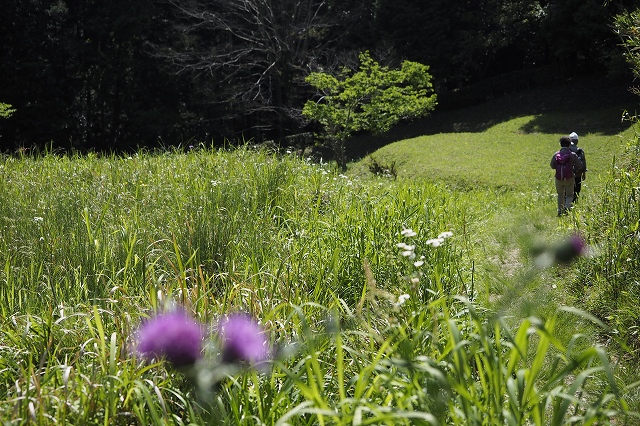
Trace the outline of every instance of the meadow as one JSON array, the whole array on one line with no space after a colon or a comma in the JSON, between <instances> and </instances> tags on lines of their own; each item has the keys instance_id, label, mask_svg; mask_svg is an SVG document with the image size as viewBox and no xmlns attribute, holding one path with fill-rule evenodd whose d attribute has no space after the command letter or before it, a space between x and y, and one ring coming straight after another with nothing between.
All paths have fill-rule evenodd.
<instances>
[{"instance_id":1,"label":"meadow","mask_svg":"<svg viewBox=\"0 0 640 426\"><path fill-rule=\"evenodd\" d=\"M43 153L3 157L0 166L0 417L2 424L135 425L244 425L637 424L640 405L639 383L633 365L637 363L638 273L638 138L633 124L619 122L620 109L590 108L592 114L606 121L615 110L617 124L580 135L590 168L583 199L568 217L557 218L550 160L562 132L548 123L566 124L566 113L523 114L471 131L465 128L400 140L371 153L378 164L394 164L397 178L369 173L370 157L353 163L346 174L339 174L333 165L248 146L222 150L210 145L122 156ZM165 359L144 357L136 350L140 324L177 309L205 327L202 356L193 364L178 366ZM259 365L226 360L219 320L242 311L255 320L269 343L269 358Z\"/></svg>"}]
</instances>

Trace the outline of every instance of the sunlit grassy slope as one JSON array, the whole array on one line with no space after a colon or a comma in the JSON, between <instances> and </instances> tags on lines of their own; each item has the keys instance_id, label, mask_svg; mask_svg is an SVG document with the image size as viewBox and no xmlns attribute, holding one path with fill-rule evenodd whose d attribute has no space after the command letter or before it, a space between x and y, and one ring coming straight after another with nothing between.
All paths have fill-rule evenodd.
<instances>
[{"instance_id":1,"label":"sunlit grassy slope","mask_svg":"<svg viewBox=\"0 0 640 426\"><path fill-rule=\"evenodd\" d=\"M562 134L521 133L516 129L536 118L532 116L514 118L480 133L454 133L431 135L399 141L384 147L373 153L372 157L381 164L389 164L394 162L399 177L443 182L458 187L495 187L522 190L541 190L551 186L554 171L549 166L551 156L559 147L558 141ZM622 151L627 142L621 135L586 134L581 137L580 144L587 154L589 172L587 186L610 170L613 157ZM360 168L366 169L370 159L366 159L354 166L354 172Z\"/></svg>"},{"instance_id":2,"label":"sunlit grassy slope","mask_svg":"<svg viewBox=\"0 0 640 426\"><path fill-rule=\"evenodd\" d=\"M560 136L576 131L580 136L580 145L587 153L589 172L586 187L593 186L600 182L599 177L610 170L614 156L623 151L628 139L625 134L629 132L630 122L621 120L624 111L635 112L639 99L630 95L624 85L596 84L589 80L495 99L465 110L436 112L433 117L407 125L381 137L361 136L355 142L360 159L353 164L351 170L355 174L368 173L369 155L379 163L388 166L395 162L398 177L439 182L463 189L479 187L542 191L553 190L553 172L549 166L550 157L558 149Z\"/></svg>"}]
</instances>

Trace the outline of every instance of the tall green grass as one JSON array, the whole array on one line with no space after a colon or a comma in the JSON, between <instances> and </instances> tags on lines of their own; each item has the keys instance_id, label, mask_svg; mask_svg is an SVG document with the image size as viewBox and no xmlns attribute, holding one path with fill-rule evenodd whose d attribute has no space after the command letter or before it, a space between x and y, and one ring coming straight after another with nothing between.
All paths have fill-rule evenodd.
<instances>
[{"instance_id":1,"label":"tall green grass","mask_svg":"<svg viewBox=\"0 0 640 426\"><path fill-rule=\"evenodd\" d=\"M578 275L571 288L574 296L573 303L592 313L610 326L609 332L603 334L602 339L607 340L623 361L619 370L622 379L629 382L638 379L632 365L637 362L640 346L640 330L639 326L640 312L637 301L640 296L640 280L638 260L640 256L640 204L638 191L640 179L640 170L638 166L639 152L639 136L635 126L634 131L628 141L627 149L611 161L611 179L607 181L602 190L600 203L586 206L584 216L575 218L576 226L583 228L590 237L596 252L593 261L581 263ZM636 390L631 398L636 404L640 398L640 394Z\"/></svg>"},{"instance_id":2,"label":"tall green grass","mask_svg":"<svg viewBox=\"0 0 640 426\"><path fill-rule=\"evenodd\" d=\"M495 286L482 258L504 237L494 235L512 204L533 210L538 194L520 198L498 183L462 193L439 180L420 182L338 175L329 166L249 148L221 152L202 146L191 151L141 152L130 157L45 155L2 158L0 189L0 417L5 424L297 424L553 424L633 421L627 398L637 385L621 382L605 351L591 337L562 333L561 324L594 319L553 307L521 317L509 317L485 304L485 293L505 293L510 287ZM137 324L144 318L177 304L208 325L226 313L243 309L258 318L281 353L268 371L245 370L230 375L209 390L163 362L145 364L132 352ZM512 276L513 288L525 289L544 281L555 269ZM432 240L445 230L454 233L435 248ZM217 349L212 344L204 352L213 360ZM398 247L398 242L413 246L412 251ZM553 238L567 229L551 229Z\"/></svg>"},{"instance_id":3,"label":"tall green grass","mask_svg":"<svg viewBox=\"0 0 640 426\"><path fill-rule=\"evenodd\" d=\"M1 206L3 270L3 315L64 304L91 303L108 299L115 294L149 295L159 288L184 293L197 284L201 297L222 296L234 282L247 280L258 288L286 285L288 298L326 302L326 291L314 294L320 286L333 291L335 295L352 302L359 297L363 280L362 263L366 258L383 280L394 282L397 277L387 264L392 255L394 235L404 227L414 226L436 235L461 213L452 210L447 195L433 186L392 188L387 184L368 186L297 160L246 151L216 153L203 151L191 153L141 154L129 158L65 157L5 159Z\"/></svg>"}]
</instances>

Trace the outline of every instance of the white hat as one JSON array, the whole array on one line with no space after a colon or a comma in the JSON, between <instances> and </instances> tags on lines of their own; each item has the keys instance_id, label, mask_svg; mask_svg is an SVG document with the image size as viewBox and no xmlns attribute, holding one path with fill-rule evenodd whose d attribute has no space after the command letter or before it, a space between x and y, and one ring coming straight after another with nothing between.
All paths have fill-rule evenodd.
<instances>
[{"instance_id":1,"label":"white hat","mask_svg":"<svg viewBox=\"0 0 640 426\"><path fill-rule=\"evenodd\" d=\"M578 141L578 137L577 133L573 132L569 135L569 137L573 142L577 142Z\"/></svg>"}]
</instances>

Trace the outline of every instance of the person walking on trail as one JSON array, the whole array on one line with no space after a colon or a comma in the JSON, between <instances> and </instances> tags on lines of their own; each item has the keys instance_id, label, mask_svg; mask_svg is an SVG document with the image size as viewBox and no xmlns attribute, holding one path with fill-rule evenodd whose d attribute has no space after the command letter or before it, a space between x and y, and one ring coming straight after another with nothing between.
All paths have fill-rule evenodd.
<instances>
[{"instance_id":1,"label":"person walking on trail","mask_svg":"<svg viewBox=\"0 0 640 426\"><path fill-rule=\"evenodd\" d=\"M576 132L572 132L569 136L571 140L570 148L572 152L576 153L578 157L582 162L583 166L582 170L574 170L575 179L574 190L574 204L578 199L580 194L582 183L586 178L587 165L584 150L578 146L578 142L579 138Z\"/></svg>"},{"instance_id":2,"label":"person walking on trail","mask_svg":"<svg viewBox=\"0 0 640 426\"><path fill-rule=\"evenodd\" d=\"M575 179L574 170L582 170L583 165L577 154L571 151L570 147L571 143L569 136L562 136L560 140L561 149L555 153L551 159L550 165L552 169L555 169L555 183L557 194L558 217L565 214L571 209L574 197L574 191Z\"/></svg>"}]
</instances>

